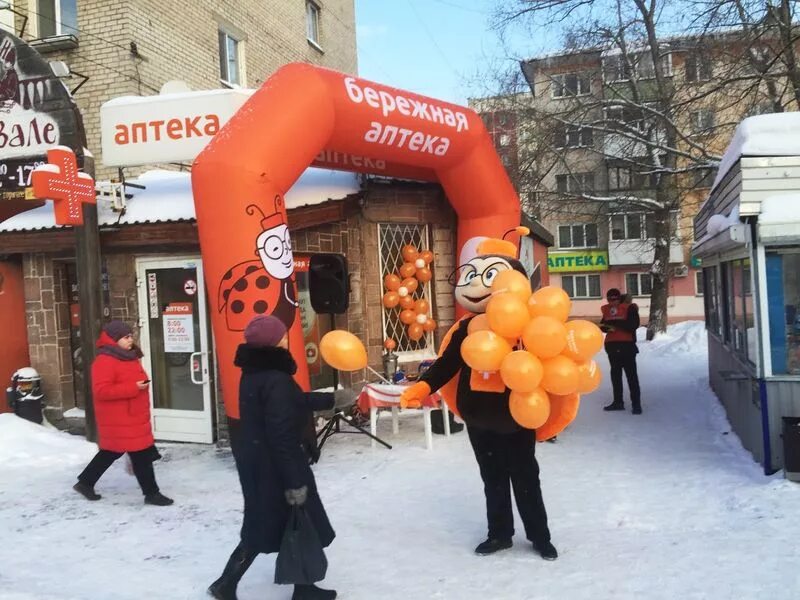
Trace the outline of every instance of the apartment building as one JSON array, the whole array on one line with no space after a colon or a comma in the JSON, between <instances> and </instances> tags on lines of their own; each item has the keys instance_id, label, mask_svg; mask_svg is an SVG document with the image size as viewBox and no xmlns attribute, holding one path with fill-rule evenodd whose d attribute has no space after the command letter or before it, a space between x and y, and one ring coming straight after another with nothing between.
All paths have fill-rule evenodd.
<instances>
[{"instance_id":1,"label":"apartment building","mask_svg":"<svg viewBox=\"0 0 800 600\"><path fill-rule=\"evenodd\" d=\"M742 64L742 45L734 32L701 40L690 37L670 38L659 44L660 69L669 87L669 102L674 108L676 138L668 142L660 129L653 59L647 49L625 53L600 47L578 52L535 57L520 64L531 93L476 100L472 103L483 116L517 185L524 207L555 234L555 244L549 251L548 262L553 284L561 285L573 299L573 316L598 318L606 290L614 286L631 295L647 318L655 247L656 216L648 201L657 195L653 152L672 153L676 201L672 204L669 247L669 287L668 312L670 321L703 318L703 285L700 262L690 254L693 241L692 220L714 183L715 165L738 122L745 117L770 111L786 98L770 98L763 87L748 80L748 64ZM634 86L639 98L630 95Z\"/></svg>"}]
</instances>

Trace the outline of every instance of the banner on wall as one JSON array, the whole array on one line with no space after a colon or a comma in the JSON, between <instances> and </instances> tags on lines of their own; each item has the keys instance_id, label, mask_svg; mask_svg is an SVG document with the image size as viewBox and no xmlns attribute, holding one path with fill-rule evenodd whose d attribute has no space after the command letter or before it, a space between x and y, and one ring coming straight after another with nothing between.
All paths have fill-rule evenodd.
<instances>
[{"instance_id":1,"label":"banner on wall","mask_svg":"<svg viewBox=\"0 0 800 600\"><path fill-rule=\"evenodd\" d=\"M608 250L584 250L586 251L554 252L548 254L548 268L550 272L555 273L590 272L595 271L607 271L609 268Z\"/></svg>"}]
</instances>

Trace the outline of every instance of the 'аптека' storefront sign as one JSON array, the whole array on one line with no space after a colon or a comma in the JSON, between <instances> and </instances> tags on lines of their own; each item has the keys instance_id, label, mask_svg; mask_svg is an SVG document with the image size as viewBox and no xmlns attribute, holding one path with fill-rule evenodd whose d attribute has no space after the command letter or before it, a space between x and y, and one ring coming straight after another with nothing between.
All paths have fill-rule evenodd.
<instances>
[{"instance_id":1,"label":"'\u0430\u043f\u0442\u0435\u043a\u0430' storefront sign","mask_svg":"<svg viewBox=\"0 0 800 600\"><path fill-rule=\"evenodd\" d=\"M602 271L608 270L608 252L605 250L590 250L586 251L549 253L548 258L548 268L551 273L568 272L579 272Z\"/></svg>"}]
</instances>

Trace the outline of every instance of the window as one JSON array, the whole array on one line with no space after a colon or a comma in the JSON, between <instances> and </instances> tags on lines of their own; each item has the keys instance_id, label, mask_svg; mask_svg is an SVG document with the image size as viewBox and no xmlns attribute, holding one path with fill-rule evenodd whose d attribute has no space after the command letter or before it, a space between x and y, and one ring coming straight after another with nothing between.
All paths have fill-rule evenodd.
<instances>
[{"instance_id":1,"label":"window","mask_svg":"<svg viewBox=\"0 0 800 600\"><path fill-rule=\"evenodd\" d=\"M720 337L722 334L722 321L720 313L721 299L721 288L719 284L717 267L713 266L703 268L703 291L708 290L704 295L704 303L706 327L709 331Z\"/></svg>"},{"instance_id":2,"label":"window","mask_svg":"<svg viewBox=\"0 0 800 600\"><path fill-rule=\"evenodd\" d=\"M717 173L717 169L699 169L692 172L692 183L694 188L710 188L713 184Z\"/></svg>"},{"instance_id":3,"label":"window","mask_svg":"<svg viewBox=\"0 0 800 600\"><path fill-rule=\"evenodd\" d=\"M570 73L568 74L557 74L552 77L553 83L551 89L553 98L560 98L586 95L590 93L590 79L588 73Z\"/></svg>"},{"instance_id":4,"label":"window","mask_svg":"<svg viewBox=\"0 0 800 600\"><path fill-rule=\"evenodd\" d=\"M219 30L218 35L219 46L220 76L221 81L232 86L237 86L241 84L241 74L239 52L239 41L235 38L223 30Z\"/></svg>"},{"instance_id":5,"label":"window","mask_svg":"<svg viewBox=\"0 0 800 600\"><path fill-rule=\"evenodd\" d=\"M306 5L306 26L307 40L320 49L319 22L320 24L320 7L315 3L307 0Z\"/></svg>"},{"instance_id":6,"label":"window","mask_svg":"<svg viewBox=\"0 0 800 600\"><path fill-rule=\"evenodd\" d=\"M594 173L575 173L573 174L562 174L556 175L556 189L559 194L572 194L576 195L584 193L590 193L594 191Z\"/></svg>"},{"instance_id":7,"label":"window","mask_svg":"<svg viewBox=\"0 0 800 600\"><path fill-rule=\"evenodd\" d=\"M656 217L653 213L628 213L626 214L616 214L611 216L610 229L611 227L611 239L615 241L624 240L655 239ZM670 232L673 233L677 231L677 212L670 212Z\"/></svg>"},{"instance_id":8,"label":"window","mask_svg":"<svg viewBox=\"0 0 800 600\"><path fill-rule=\"evenodd\" d=\"M608 127L612 129L637 129L640 131L644 131L646 127L646 122L643 109L619 106L611 106L604 109L605 119L608 123Z\"/></svg>"},{"instance_id":9,"label":"window","mask_svg":"<svg viewBox=\"0 0 800 600\"><path fill-rule=\"evenodd\" d=\"M603 58L603 65L604 81L609 82L628 81L629 77L629 68L627 62L631 63L636 79L653 79L655 75L655 70L650 50L626 55L620 54L611 55ZM672 76L672 57L670 52L660 54L661 72L667 76Z\"/></svg>"},{"instance_id":10,"label":"window","mask_svg":"<svg viewBox=\"0 0 800 600\"><path fill-rule=\"evenodd\" d=\"M591 127L571 124L569 125L561 123L557 126L555 134L555 147L560 148L589 147L593 146L593 131Z\"/></svg>"},{"instance_id":11,"label":"window","mask_svg":"<svg viewBox=\"0 0 800 600\"><path fill-rule=\"evenodd\" d=\"M567 225L559 226L558 230L559 236L559 248L590 248L597 247L598 243L598 237L597 224L593 223L587 224Z\"/></svg>"},{"instance_id":12,"label":"window","mask_svg":"<svg viewBox=\"0 0 800 600\"><path fill-rule=\"evenodd\" d=\"M626 293L632 297L649 296L652 291L652 275L649 273L628 273L625 275L626 289Z\"/></svg>"},{"instance_id":13,"label":"window","mask_svg":"<svg viewBox=\"0 0 800 600\"><path fill-rule=\"evenodd\" d=\"M37 0L38 26L38 34L40 38L50 37L60 35L77 35L77 0Z\"/></svg>"},{"instance_id":14,"label":"window","mask_svg":"<svg viewBox=\"0 0 800 600\"><path fill-rule=\"evenodd\" d=\"M561 275L561 282L562 287L569 297L577 299L601 298L600 275Z\"/></svg>"},{"instance_id":15,"label":"window","mask_svg":"<svg viewBox=\"0 0 800 600\"><path fill-rule=\"evenodd\" d=\"M702 271L695 271L695 280L696 296L704 296L704 277Z\"/></svg>"},{"instance_id":16,"label":"window","mask_svg":"<svg viewBox=\"0 0 800 600\"><path fill-rule=\"evenodd\" d=\"M690 126L693 133L698 134L710 133L715 126L715 113L708 108L690 112Z\"/></svg>"},{"instance_id":17,"label":"window","mask_svg":"<svg viewBox=\"0 0 800 600\"><path fill-rule=\"evenodd\" d=\"M687 56L685 60L685 75L686 81L695 82L711 80L713 73L713 67L711 59L706 55L702 53L694 53Z\"/></svg>"},{"instance_id":18,"label":"window","mask_svg":"<svg viewBox=\"0 0 800 600\"><path fill-rule=\"evenodd\" d=\"M727 323L731 329L728 339L734 351L742 357L755 364L757 360L757 340L755 329L752 294L750 261L747 259L731 261L722 265L727 269L728 284L726 288L726 310L728 317Z\"/></svg>"},{"instance_id":19,"label":"window","mask_svg":"<svg viewBox=\"0 0 800 600\"><path fill-rule=\"evenodd\" d=\"M774 374L800 375L800 246L768 251L766 258L766 270L768 294L768 312L770 336L770 351L772 359L772 370Z\"/></svg>"},{"instance_id":20,"label":"window","mask_svg":"<svg viewBox=\"0 0 800 600\"><path fill-rule=\"evenodd\" d=\"M397 273L404 262L402 256L402 248L406 245L411 244L421 250L431 247L428 227L424 225L412 224L390 224L380 223L378 227L379 257L379 266L381 274L381 281L389 274ZM425 350L435 352L433 332L426 332L419 341L412 340L407 333L408 327L399 320L400 309L387 310L382 308L383 339L392 338L397 344L398 352L420 351ZM419 284L418 289L411 295L414 300L424 298L431 302L432 287L430 282ZM377 302L380 307L381 295L374 298L369 298L367 302ZM435 270L434 264L430 267ZM378 289L378 294L383 293Z\"/></svg>"},{"instance_id":21,"label":"window","mask_svg":"<svg viewBox=\"0 0 800 600\"><path fill-rule=\"evenodd\" d=\"M608 167L608 180L609 190L615 191L620 190L637 190L652 189L656 187L657 183L657 175L654 173L643 173L637 172L626 166L615 166L613 165Z\"/></svg>"}]
</instances>

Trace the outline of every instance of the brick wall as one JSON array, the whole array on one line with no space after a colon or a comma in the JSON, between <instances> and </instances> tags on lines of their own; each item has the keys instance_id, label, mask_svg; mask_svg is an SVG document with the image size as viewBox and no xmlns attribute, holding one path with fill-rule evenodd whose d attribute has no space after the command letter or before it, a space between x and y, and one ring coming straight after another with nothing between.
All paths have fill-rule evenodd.
<instances>
[{"instance_id":1,"label":"brick wall","mask_svg":"<svg viewBox=\"0 0 800 600\"><path fill-rule=\"evenodd\" d=\"M87 134L88 147L96 157L98 179L117 178L117 169L102 167L99 108L106 101L117 96L158 94L163 84L172 80L183 80L194 90L220 89L218 32L221 28L240 40L244 76L243 87L257 88L281 65L294 61L309 62L351 73L357 72L354 0L325 0L320 2L320 51L306 40L305 0L183 0L179 3L160 0L80 0L78 5L79 48L71 50L47 53L46 60L64 60L72 70L90 78L76 94L75 99L82 112ZM36 4L34 0L16 0L15 5L18 12L29 16L24 38L29 41L38 38ZM76 77L64 82L72 89L81 79ZM127 175L134 175L146 169L128 169ZM19 16L16 21L17 32L23 23ZM133 42L137 52L130 51Z\"/></svg>"},{"instance_id":2,"label":"brick wall","mask_svg":"<svg viewBox=\"0 0 800 600\"><path fill-rule=\"evenodd\" d=\"M31 366L39 372L46 397L46 416L57 424L61 419L61 412L75 406L70 339L70 320L68 287L65 265L44 254L30 254L23 257L24 287Z\"/></svg>"}]
</instances>

